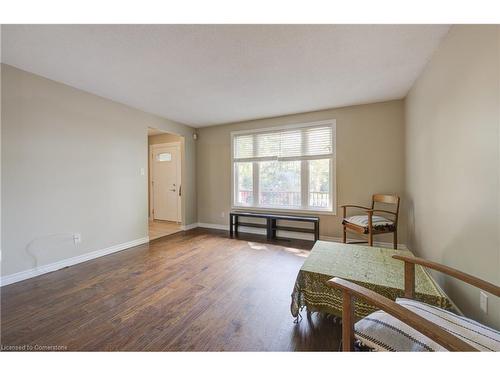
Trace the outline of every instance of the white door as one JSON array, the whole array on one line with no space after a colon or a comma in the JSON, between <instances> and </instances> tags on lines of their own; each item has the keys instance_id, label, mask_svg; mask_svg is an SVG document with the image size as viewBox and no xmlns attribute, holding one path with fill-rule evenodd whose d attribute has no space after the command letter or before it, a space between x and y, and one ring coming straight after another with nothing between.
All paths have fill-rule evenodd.
<instances>
[{"instance_id":1,"label":"white door","mask_svg":"<svg viewBox=\"0 0 500 375\"><path fill-rule=\"evenodd\" d=\"M180 148L178 144L174 144L166 145L154 145L151 152L152 158L152 170L153 219L173 221L180 221L180 178Z\"/></svg>"}]
</instances>

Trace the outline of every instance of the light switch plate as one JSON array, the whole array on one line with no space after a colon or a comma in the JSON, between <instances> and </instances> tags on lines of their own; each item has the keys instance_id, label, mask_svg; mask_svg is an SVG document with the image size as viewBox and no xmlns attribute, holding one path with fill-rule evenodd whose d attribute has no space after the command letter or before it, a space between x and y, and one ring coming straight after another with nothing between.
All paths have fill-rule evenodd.
<instances>
[{"instance_id":1,"label":"light switch plate","mask_svg":"<svg viewBox=\"0 0 500 375\"><path fill-rule=\"evenodd\" d=\"M487 294L482 291L480 291L480 307L483 312L487 314L488 306L488 298Z\"/></svg>"}]
</instances>

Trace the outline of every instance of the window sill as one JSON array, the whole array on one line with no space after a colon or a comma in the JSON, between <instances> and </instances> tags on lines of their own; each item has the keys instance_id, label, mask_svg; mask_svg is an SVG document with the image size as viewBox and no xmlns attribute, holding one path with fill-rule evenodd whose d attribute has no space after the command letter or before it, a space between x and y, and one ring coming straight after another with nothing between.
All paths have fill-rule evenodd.
<instances>
[{"instance_id":1,"label":"window sill","mask_svg":"<svg viewBox=\"0 0 500 375\"><path fill-rule=\"evenodd\" d=\"M303 210L299 209L290 209L276 208L272 208L241 206L232 206L230 210L241 211L255 212L278 213L301 214L309 214L331 216L336 216L336 212L332 210L319 210L307 209Z\"/></svg>"}]
</instances>

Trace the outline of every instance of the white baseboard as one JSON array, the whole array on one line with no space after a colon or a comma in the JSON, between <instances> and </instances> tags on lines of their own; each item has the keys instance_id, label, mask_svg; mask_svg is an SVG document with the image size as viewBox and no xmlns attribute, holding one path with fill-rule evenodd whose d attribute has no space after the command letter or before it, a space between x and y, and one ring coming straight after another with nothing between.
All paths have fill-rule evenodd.
<instances>
[{"instance_id":1,"label":"white baseboard","mask_svg":"<svg viewBox=\"0 0 500 375\"><path fill-rule=\"evenodd\" d=\"M195 228L198 227L198 223L194 223L186 225L181 225L181 230L186 231L186 230L190 230Z\"/></svg>"},{"instance_id":2,"label":"white baseboard","mask_svg":"<svg viewBox=\"0 0 500 375\"><path fill-rule=\"evenodd\" d=\"M229 230L229 226L228 225L218 224L204 223L198 222L197 225L199 227L213 229L224 230L228 231Z\"/></svg>"},{"instance_id":3,"label":"white baseboard","mask_svg":"<svg viewBox=\"0 0 500 375\"><path fill-rule=\"evenodd\" d=\"M4 276L1 277L0 281L0 285L3 286L7 285L54 271L93 259L127 249L136 246L149 242L149 236L128 242L116 245L103 249L84 254L74 257L66 259L50 264L39 266L35 268Z\"/></svg>"},{"instance_id":4,"label":"white baseboard","mask_svg":"<svg viewBox=\"0 0 500 375\"><path fill-rule=\"evenodd\" d=\"M0 286L4 286L27 279L51 272L70 266L113 253L120 251L149 242L149 237L143 237L129 242L112 246L107 248L84 254L35 268L0 277ZM180 228L183 230L189 230L198 227L229 231L229 225L206 223L193 223ZM279 231L278 233L288 238L308 240L313 240L313 235L306 233L283 231ZM265 235L266 231L262 228L240 227L238 232ZM342 242L341 237L320 236L320 240L336 242ZM379 247L392 248L392 243L380 242L374 242L374 245ZM398 244L398 249L408 250L406 244Z\"/></svg>"},{"instance_id":5,"label":"white baseboard","mask_svg":"<svg viewBox=\"0 0 500 375\"><path fill-rule=\"evenodd\" d=\"M295 239L310 240L314 240L314 235L312 234L298 232L284 231L278 231L278 237L281 233L281 236ZM198 227L221 230L229 231L229 225L220 224L204 223L197 223ZM266 234L266 230L263 228L243 227L239 227L237 231L244 233L248 233L264 235ZM326 236L320 235L320 240L326 241L337 242L341 242L343 241L341 237L336 237ZM393 247L393 244L388 242L382 242L374 241L374 246L378 247L391 248ZM403 250L409 250L405 244L398 244L398 249Z\"/></svg>"}]
</instances>

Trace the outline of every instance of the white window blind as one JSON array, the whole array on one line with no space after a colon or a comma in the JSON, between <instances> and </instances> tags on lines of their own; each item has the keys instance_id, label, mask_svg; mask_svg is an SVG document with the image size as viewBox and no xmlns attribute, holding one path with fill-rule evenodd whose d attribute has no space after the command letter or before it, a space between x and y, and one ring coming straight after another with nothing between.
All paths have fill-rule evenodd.
<instances>
[{"instance_id":1,"label":"white window blind","mask_svg":"<svg viewBox=\"0 0 500 375\"><path fill-rule=\"evenodd\" d=\"M325 125L314 126L301 128L274 130L261 132L257 132L252 134L236 134L233 139L234 153L233 160L238 161L280 160L288 159L299 160L303 160L320 157L330 157L333 153L333 126Z\"/></svg>"},{"instance_id":2,"label":"white window blind","mask_svg":"<svg viewBox=\"0 0 500 375\"><path fill-rule=\"evenodd\" d=\"M232 181L233 207L248 207L258 209L297 210L302 211L334 211L334 190L335 120L277 128L247 131L232 133L232 150L233 176Z\"/></svg>"}]
</instances>

